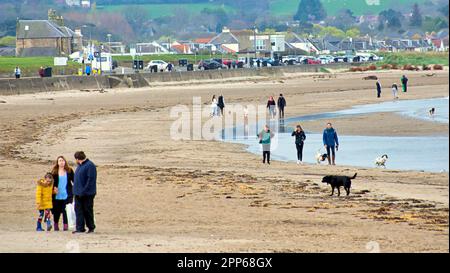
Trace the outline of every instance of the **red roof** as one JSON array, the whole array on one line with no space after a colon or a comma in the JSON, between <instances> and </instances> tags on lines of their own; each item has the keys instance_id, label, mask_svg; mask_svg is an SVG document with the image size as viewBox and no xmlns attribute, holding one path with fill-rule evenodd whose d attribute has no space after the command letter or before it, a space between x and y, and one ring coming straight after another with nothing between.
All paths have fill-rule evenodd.
<instances>
[{"instance_id":1,"label":"red roof","mask_svg":"<svg viewBox=\"0 0 450 273\"><path fill-rule=\"evenodd\" d=\"M432 39L432 44L433 42L434 46L439 48L440 47L441 47L442 40L440 39Z\"/></svg>"},{"instance_id":2,"label":"red roof","mask_svg":"<svg viewBox=\"0 0 450 273\"><path fill-rule=\"evenodd\" d=\"M194 42L195 43L204 44L208 44L211 40L213 38L197 38L199 39L195 39Z\"/></svg>"},{"instance_id":3,"label":"red roof","mask_svg":"<svg viewBox=\"0 0 450 273\"><path fill-rule=\"evenodd\" d=\"M170 47L179 53L183 53L186 54L191 53L190 47L188 45L182 44L180 45L172 45L174 46Z\"/></svg>"}]
</instances>

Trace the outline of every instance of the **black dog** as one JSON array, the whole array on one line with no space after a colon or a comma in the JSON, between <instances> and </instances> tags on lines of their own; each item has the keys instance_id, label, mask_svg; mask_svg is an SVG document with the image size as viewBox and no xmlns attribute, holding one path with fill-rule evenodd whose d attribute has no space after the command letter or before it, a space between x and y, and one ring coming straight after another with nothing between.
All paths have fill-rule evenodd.
<instances>
[{"instance_id":1,"label":"black dog","mask_svg":"<svg viewBox=\"0 0 450 273\"><path fill-rule=\"evenodd\" d=\"M342 187L343 186L347 193L347 197L350 193L351 184L351 180L356 178L357 174L357 173L352 177L344 176L340 176L330 175L323 177L322 182L325 183L330 184L332 188L332 191L331 196L333 196L335 188L337 188L338 192L338 196L340 196L340 187Z\"/></svg>"}]
</instances>

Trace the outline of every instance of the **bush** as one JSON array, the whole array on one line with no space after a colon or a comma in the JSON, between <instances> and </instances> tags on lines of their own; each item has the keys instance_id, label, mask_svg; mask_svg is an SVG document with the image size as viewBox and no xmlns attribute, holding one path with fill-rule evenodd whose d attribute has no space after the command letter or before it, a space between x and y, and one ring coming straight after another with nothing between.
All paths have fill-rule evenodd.
<instances>
[{"instance_id":1,"label":"bush","mask_svg":"<svg viewBox=\"0 0 450 273\"><path fill-rule=\"evenodd\" d=\"M427 71L431 70L431 67L427 65L422 65L422 70Z\"/></svg>"},{"instance_id":2,"label":"bush","mask_svg":"<svg viewBox=\"0 0 450 273\"><path fill-rule=\"evenodd\" d=\"M398 69L398 65L396 64L392 64L391 67L393 69Z\"/></svg>"},{"instance_id":3,"label":"bush","mask_svg":"<svg viewBox=\"0 0 450 273\"><path fill-rule=\"evenodd\" d=\"M381 69L386 70L388 70L392 69L392 65L390 64L383 64L381 67Z\"/></svg>"},{"instance_id":4,"label":"bush","mask_svg":"<svg viewBox=\"0 0 450 273\"><path fill-rule=\"evenodd\" d=\"M352 72L361 72L362 71L361 67L351 67L350 70Z\"/></svg>"},{"instance_id":5,"label":"bush","mask_svg":"<svg viewBox=\"0 0 450 273\"><path fill-rule=\"evenodd\" d=\"M377 70L377 66L372 64L372 66L371 64L368 68L368 70Z\"/></svg>"},{"instance_id":6,"label":"bush","mask_svg":"<svg viewBox=\"0 0 450 273\"><path fill-rule=\"evenodd\" d=\"M437 64L433 66L433 70L443 70L443 66L441 65L439 65Z\"/></svg>"}]
</instances>

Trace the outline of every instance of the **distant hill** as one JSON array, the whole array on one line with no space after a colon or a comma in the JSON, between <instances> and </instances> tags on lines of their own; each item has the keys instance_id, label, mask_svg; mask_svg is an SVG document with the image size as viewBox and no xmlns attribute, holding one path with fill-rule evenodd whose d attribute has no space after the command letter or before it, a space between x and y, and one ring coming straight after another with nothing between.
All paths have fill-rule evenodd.
<instances>
[{"instance_id":1,"label":"distant hill","mask_svg":"<svg viewBox=\"0 0 450 273\"><path fill-rule=\"evenodd\" d=\"M153 12L152 17L159 15L168 15L175 6L184 8L192 12L199 11L204 8L216 8L223 7L230 12L233 8L227 3L230 1L218 0L143 0L99 0L97 6L101 9L116 11L122 10L131 5L138 5L146 10ZM377 14L382 11L391 8L397 9L399 8L410 9L413 3L423 3L430 0L345 0L321 0L328 14L331 15L337 14L341 9L350 9L356 15L373 14ZM293 16L297 10L300 0L269 0L269 4L272 15L279 16Z\"/></svg>"},{"instance_id":2,"label":"distant hill","mask_svg":"<svg viewBox=\"0 0 450 273\"><path fill-rule=\"evenodd\" d=\"M349 9L354 12L355 15L374 14L377 14L382 11L391 8L397 9L400 8L410 9L413 4L418 3L420 4L428 0L357 0L321 0L328 14L329 15L333 15L343 9ZM298 7L300 0L271 0L271 10L277 15L291 15L295 13Z\"/></svg>"}]
</instances>

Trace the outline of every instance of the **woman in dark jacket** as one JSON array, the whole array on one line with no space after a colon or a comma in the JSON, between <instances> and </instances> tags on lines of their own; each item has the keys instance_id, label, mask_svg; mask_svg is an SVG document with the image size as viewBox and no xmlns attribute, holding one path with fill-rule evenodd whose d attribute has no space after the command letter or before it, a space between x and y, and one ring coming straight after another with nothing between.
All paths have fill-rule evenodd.
<instances>
[{"instance_id":1,"label":"woman in dark jacket","mask_svg":"<svg viewBox=\"0 0 450 273\"><path fill-rule=\"evenodd\" d=\"M297 151L297 164L303 164L302 159L304 142L306 138L306 136L301 126L297 124L296 129L296 130L292 132L292 136L295 136L295 143Z\"/></svg>"},{"instance_id":2,"label":"woman in dark jacket","mask_svg":"<svg viewBox=\"0 0 450 273\"><path fill-rule=\"evenodd\" d=\"M225 106L224 99L223 95L220 95L218 98L218 102L217 106L219 107L221 116L223 116L223 110Z\"/></svg>"},{"instance_id":3,"label":"woman in dark jacket","mask_svg":"<svg viewBox=\"0 0 450 273\"><path fill-rule=\"evenodd\" d=\"M73 202L73 191L74 173L73 169L69 166L66 160L63 156L59 156L57 159L52 171L53 178L54 178L53 203L53 207L52 212L54 216L54 230L59 232L59 220L62 213L63 216L63 230L66 231L68 230L68 220L66 210L66 204Z\"/></svg>"}]
</instances>

